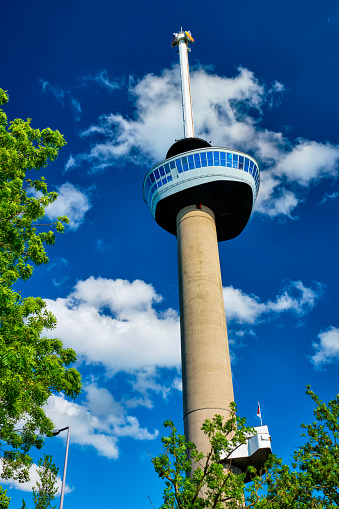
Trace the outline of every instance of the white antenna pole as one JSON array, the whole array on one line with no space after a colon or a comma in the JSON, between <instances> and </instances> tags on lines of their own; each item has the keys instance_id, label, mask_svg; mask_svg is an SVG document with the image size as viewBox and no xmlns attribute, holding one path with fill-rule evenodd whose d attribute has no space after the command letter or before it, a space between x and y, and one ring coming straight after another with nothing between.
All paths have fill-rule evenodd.
<instances>
[{"instance_id":1,"label":"white antenna pole","mask_svg":"<svg viewBox=\"0 0 339 509\"><path fill-rule=\"evenodd\" d=\"M194 137L193 119L191 98L189 73L188 54L188 42L195 42L190 33L186 31L182 31L179 33L174 35L172 46L179 46L180 67L181 77L182 101L184 131L184 137L187 138Z\"/></svg>"}]
</instances>

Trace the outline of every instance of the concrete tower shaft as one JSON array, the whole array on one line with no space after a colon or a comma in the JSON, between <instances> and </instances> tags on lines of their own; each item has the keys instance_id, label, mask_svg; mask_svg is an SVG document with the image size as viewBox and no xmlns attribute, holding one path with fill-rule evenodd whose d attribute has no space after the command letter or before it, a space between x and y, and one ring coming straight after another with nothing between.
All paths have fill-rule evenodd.
<instances>
[{"instance_id":1,"label":"concrete tower shaft","mask_svg":"<svg viewBox=\"0 0 339 509\"><path fill-rule=\"evenodd\" d=\"M199 451L207 453L209 449L209 440L201 430L201 426L206 418L211 418L217 413L228 418L230 402L234 400L222 286L215 219L213 211L207 207L194 205L183 208L177 215L177 234L179 281L182 364L184 420L185 438L195 443Z\"/></svg>"}]
</instances>

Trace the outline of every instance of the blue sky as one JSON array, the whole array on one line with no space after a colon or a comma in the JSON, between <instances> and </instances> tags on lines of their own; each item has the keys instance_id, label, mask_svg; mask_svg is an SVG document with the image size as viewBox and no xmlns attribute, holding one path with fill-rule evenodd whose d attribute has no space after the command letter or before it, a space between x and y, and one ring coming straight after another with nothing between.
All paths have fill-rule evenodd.
<instances>
[{"instance_id":1,"label":"blue sky","mask_svg":"<svg viewBox=\"0 0 339 509\"><path fill-rule=\"evenodd\" d=\"M182 27L190 30L196 41L189 56L195 133L217 145L242 150L256 157L261 170L261 187L252 218L239 238L219 244L236 404L251 425L259 425L255 410L260 399L264 424L269 425L274 453L289 461L300 436L300 423L312 421L312 404L304 395L307 383L326 401L338 393L339 325L337 309L339 161L338 122L338 49L339 9L337 1L276 0L234 3L187 1L181 4L157 2L61 1L57 3L19 1L2 7L2 36L7 45L3 52L1 87L9 91L8 118L32 118L33 127L59 129L67 141L57 160L43 172L51 189L59 191L59 200L46 211L49 219L65 213L72 219L69 229L49 251L50 265L38 268L31 280L20 286L24 295L43 296L59 320L55 335L78 352L78 368L83 375L84 392L74 403L57 394L50 399L47 411L58 427L72 426L65 508L104 506L149 508L161 505L162 482L154 475L149 457L159 453L163 421L171 417L182 430L182 415L176 239L156 225L142 197L142 181L149 168L162 160L173 141L183 136L177 52L170 47L173 32ZM46 440L45 453L51 453L62 470L65 441L60 437ZM30 505L29 486L7 486L15 508L24 495Z\"/></svg>"}]
</instances>

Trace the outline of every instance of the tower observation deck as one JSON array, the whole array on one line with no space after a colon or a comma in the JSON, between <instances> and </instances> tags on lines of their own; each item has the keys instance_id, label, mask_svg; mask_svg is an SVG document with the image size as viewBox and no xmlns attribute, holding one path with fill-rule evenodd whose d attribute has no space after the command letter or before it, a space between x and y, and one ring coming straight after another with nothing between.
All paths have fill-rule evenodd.
<instances>
[{"instance_id":1,"label":"tower observation deck","mask_svg":"<svg viewBox=\"0 0 339 509\"><path fill-rule=\"evenodd\" d=\"M145 176L143 187L143 196L156 222L164 229L177 237L183 391L184 425L186 439L195 443L198 450L206 453L209 449L208 437L200 430L204 420L220 413L227 419L229 414L229 405L234 399L218 248L218 242L235 238L242 232L248 222L259 190L260 178L259 166L253 157L242 152L229 148L211 146L209 142L194 136L188 61L188 45L194 42L190 32L182 30L174 35L172 46L179 49L181 79L184 138L175 142L169 149L165 160L153 167ZM251 441L260 445L256 451L255 466L263 463L271 449L268 441ZM238 467L251 464L248 452L245 458L237 458Z\"/></svg>"}]
</instances>

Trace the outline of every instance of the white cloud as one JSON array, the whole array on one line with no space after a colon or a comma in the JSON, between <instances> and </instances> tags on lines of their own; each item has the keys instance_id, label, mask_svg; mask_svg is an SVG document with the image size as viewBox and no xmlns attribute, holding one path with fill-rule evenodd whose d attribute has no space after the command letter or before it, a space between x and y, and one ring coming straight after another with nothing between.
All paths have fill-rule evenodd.
<instances>
[{"instance_id":1,"label":"white cloud","mask_svg":"<svg viewBox=\"0 0 339 509\"><path fill-rule=\"evenodd\" d=\"M98 125L92 125L82 135L99 134L104 136L104 140L95 144L89 154L81 154L78 158L88 160L97 171L112 164L116 158L124 157L139 162L163 159L169 147L174 140L183 136L182 129L180 95L179 66L172 69L165 69L160 76L149 74L130 86L129 92L135 101L135 119L128 119L119 114L102 115ZM230 144L243 141L252 135L254 121L248 122L245 114L236 115L234 104L260 109L264 90L254 78L253 73L245 69L240 69L238 76L232 79L207 74L206 70L200 69L192 72L191 78L192 86L192 99L195 109L195 125L196 135L212 138L216 144Z\"/></svg>"},{"instance_id":2,"label":"white cloud","mask_svg":"<svg viewBox=\"0 0 339 509\"><path fill-rule=\"evenodd\" d=\"M102 240L98 238L96 242L96 246L99 251L104 251L112 249L112 245L111 244L107 244Z\"/></svg>"},{"instance_id":3,"label":"white cloud","mask_svg":"<svg viewBox=\"0 0 339 509\"><path fill-rule=\"evenodd\" d=\"M171 389L158 381L161 377L159 371L153 366L141 369L134 373L130 382L132 389L140 395L139 397L130 399L125 404L130 408L140 406L144 406L148 408L153 408L153 402L152 398L155 393L160 394L165 399L166 399Z\"/></svg>"},{"instance_id":4,"label":"white cloud","mask_svg":"<svg viewBox=\"0 0 339 509\"><path fill-rule=\"evenodd\" d=\"M182 379L178 377L175 377L172 384L172 387L180 391L182 391Z\"/></svg>"},{"instance_id":5,"label":"white cloud","mask_svg":"<svg viewBox=\"0 0 339 509\"><path fill-rule=\"evenodd\" d=\"M337 198L339 196L339 192L334 192L332 193L325 193L325 194L322 199L319 203L319 205L323 204L327 201L329 200L333 200Z\"/></svg>"},{"instance_id":6,"label":"white cloud","mask_svg":"<svg viewBox=\"0 0 339 509\"><path fill-rule=\"evenodd\" d=\"M131 409L141 406L153 408L155 393L166 400L171 390L181 390L181 379L168 370L180 370L179 315L173 310L157 311L157 306L162 299L151 285L139 280L130 281L90 277L86 280L77 282L69 297L45 300L48 307L58 318L58 326L52 331L47 331L48 335L61 337L66 347L73 347L78 354L79 361L102 366L111 376L119 372L125 372L125 383L131 388L125 392L124 400L117 402L109 392L93 383L85 386L86 402L80 405L68 401L59 395L51 397L48 404L48 414L59 428L67 424L72 426L73 441L79 444L93 447L101 454L111 458L118 458L118 437L129 436L138 439L153 439L157 432L151 433L146 429L141 428L137 419L129 414ZM300 317L312 308L322 293L322 285L316 282L312 288L307 287L300 281L291 282L272 300L263 301L257 296L248 294L231 286L223 289L227 319L232 333L231 344L242 345L244 335L254 334L254 325L279 317L282 313L291 312Z\"/></svg>"},{"instance_id":7,"label":"white cloud","mask_svg":"<svg viewBox=\"0 0 339 509\"><path fill-rule=\"evenodd\" d=\"M259 323L277 316L281 313L291 311L300 317L309 310L313 308L318 298L322 295L323 287L320 283L315 283L314 289L306 287L301 281L289 282L285 289L277 296L274 301L269 300L263 303L259 297L252 294L248 295L242 291L231 286L223 288L226 317L228 322L232 322L240 324L251 324Z\"/></svg>"},{"instance_id":8,"label":"white cloud","mask_svg":"<svg viewBox=\"0 0 339 509\"><path fill-rule=\"evenodd\" d=\"M309 185L310 182L318 179L324 176L336 176L338 172L339 146L334 146L328 143L324 144L306 140L299 140L298 144L288 153L281 156L275 167L274 172L276 176L285 175L290 181L295 181L304 186Z\"/></svg>"},{"instance_id":9,"label":"white cloud","mask_svg":"<svg viewBox=\"0 0 339 509\"><path fill-rule=\"evenodd\" d=\"M52 282L54 286L58 287L63 285L69 278L69 276L65 276L60 279L53 278Z\"/></svg>"},{"instance_id":10,"label":"white cloud","mask_svg":"<svg viewBox=\"0 0 339 509\"><path fill-rule=\"evenodd\" d=\"M250 70L239 67L237 75L231 78L216 75L206 68L199 67L191 70L191 85L194 114L195 135L212 141L213 145L234 148L252 153L258 160L262 170L261 189L255 211L272 217L284 215L291 217L294 210L304 198L306 185L317 183L318 179L335 177L338 173L339 146L301 139L292 142L280 132L269 131L261 126L265 108L273 107L276 98L284 89L283 83L275 82L269 87L262 85ZM149 73L136 82L131 81L128 91L135 104L135 113L133 118L128 118L118 113L102 115L98 123L91 126L83 132L83 136L94 136L94 144L89 152L75 156L67 165L78 164L87 161L90 165L90 171L100 171L122 158L143 164L149 164L163 160L168 149L175 139L183 138L181 111L179 69L177 65L170 69L166 69L158 76Z\"/></svg>"},{"instance_id":11,"label":"white cloud","mask_svg":"<svg viewBox=\"0 0 339 509\"><path fill-rule=\"evenodd\" d=\"M293 192L281 186L279 180L275 178L272 172L266 171L261 173L260 191L257 198L254 209L256 212L264 214L271 217L282 216L287 216L291 218L294 210L302 199Z\"/></svg>"},{"instance_id":12,"label":"white cloud","mask_svg":"<svg viewBox=\"0 0 339 509\"><path fill-rule=\"evenodd\" d=\"M64 172L66 172L77 165L77 162L75 158L71 155L70 155L68 160L67 161L66 166L65 164Z\"/></svg>"},{"instance_id":13,"label":"white cloud","mask_svg":"<svg viewBox=\"0 0 339 509\"><path fill-rule=\"evenodd\" d=\"M48 265L47 270L48 271L54 270L57 268L63 267L67 267L68 265L68 261L66 258L62 257L57 257L59 258L53 258Z\"/></svg>"},{"instance_id":14,"label":"white cloud","mask_svg":"<svg viewBox=\"0 0 339 509\"><path fill-rule=\"evenodd\" d=\"M124 280L116 280L91 277L84 281L79 281L69 297L52 300L46 299L48 307L56 316L58 320L57 328L51 333L63 338L65 345L76 350L79 357L89 363L99 363L109 370L116 371L142 370L154 366L172 368L180 365L179 316L174 310L168 309L164 312L156 312L155 305L162 299L150 284L138 280L131 282Z\"/></svg>"},{"instance_id":15,"label":"white cloud","mask_svg":"<svg viewBox=\"0 0 339 509\"><path fill-rule=\"evenodd\" d=\"M58 216L67 215L70 220L70 228L75 230L80 226L84 219L86 212L90 209L91 205L88 196L78 188L67 181L58 188L57 187L58 196L57 200L51 204L45 209L45 213L48 218L52 220L56 220Z\"/></svg>"},{"instance_id":16,"label":"white cloud","mask_svg":"<svg viewBox=\"0 0 339 509\"><path fill-rule=\"evenodd\" d=\"M38 473L38 468L39 468L37 464L32 464L29 470L29 476L30 480L26 482L22 483L12 479L2 479L0 476L0 483L6 485L7 485L11 488L17 489L26 492L31 492L33 487L37 488L36 487L36 483L40 480ZM60 476L58 474L57 479L57 486L58 490L55 496L60 496L61 490L62 481ZM72 490L66 482L65 489L65 493L70 493ZM1 467L0 470L1 472Z\"/></svg>"},{"instance_id":17,"label":"white cloud","mask_svg":"<svg viewBox=\"0 0 339 509\"><path fill-rule=\"evenodd\" d=\"M311 361L316 368L320 368L324 365L339 361L339 329L332 326L328 329L323 331L318 334L319 342L317 343L313 343L316 353L312 356Z\"/></svg>"},{"instance_id":18,"label":"white cloud","mask_svg":"<svg viewBox=\"0 0 339 509\"><path fill-rule=\"evenodd\" d=\"M46 332L50 335L62 337L65 345L77 351L79 360L91 364L99 364L111 373L122 372L129 372L131 388L140 395L132 398L129 403L130 407L141 405L148 407L153 405L150 393L157 393L166 398L172 382L165 384L160 381L159 373L162 368L173 369L180 369L180 345L179 316L172 308L159 313L156 308L161 298L151 285L139 280L133 282L91 277L86 280L78 282L68 297L54 300L46 300L49 309L56 315L58 322L56 330ZM264 301L255 295L245 293L241 290L230 286L223 289L227 320L234 337L239 336L238 329L247 334L253 334L252 328L256 324L279 317L282 313L291 312L300 317L312 309L322 294L323 286L318 282L311 287L306 287L300 280L287 283L282 291L272 300Z\"/></svg>"},{"instance_id":19,"label":"white cloud","mask_svg":"<svg viewBox=\"0 0 339 509\"><path fill-rule=\"evenodd\" d=\"M66 93L64 90L59 87L51 85L48 81L41 79L40 78L40 82L42 86L42 90L45 92L50 92L63 106L64 104L64 100Z\"/></svg>"},{"instance_id":20,"label":"white cloud","mask_svg":"<svg viewBox=\"0 0 339 509\"><path fill-rule=\"evenodd\" d=\"M61 103L64 108L65 104L65 101L69 102L73 111L75 121L79 121L81 116L82 110L81 106L80 101L72 96L70 90L64 89L58 86L53 85L44 79L40 79L40 84L41 82L43 92L47 92L53 95L57 100L57 101Z\"/></svg>"},{"instance_id":21,"label":"white cloud","mask_svg":"<svg viewBox=\"0 0 339 509\"><path fill-rule=\"evenodd\" d=\"M228 286L223 288L224 301L226 316L228 322L235 321L239 323L248 323L253 324L260 315L265 312L266 308L265 303L261 303L259 298L254 295L246 295L243 291L232 286Z\"/></svg>"},{"instance_id":22,"label":"white cloud","mask_svg":"<svg viewBox=\"0 0 339 509\"><path fill-rule=\"evenodd\" d=\"M70 100L74 115L76 121L79 121L81 116L82 110L81 105L79 100L75 98L71 98Z\"/></svg>"},{"instance_id":23,"label":"white cloud","mask_svg":"<svg viewBox=\"0 0 339 509\"><path fill-rule=\"evenodd\" d=\"M157 429L152 434L145 428L140 427L138 419L133 416L127 415L125 410L122 404L115 401L111 393L106 388L100 388L95 384L90 384L84 387L86 394L86 400L83 404L79 404L72 402L66 400L62 394L58 396L54 395L49 398L46 408L46 413L53 421L57 429L67 425L71 427L70 436L70 442L85 446L91 446L101 455L111 459L117 459L119 455L118 442L119 437L130 437L137 440L152 440L156 438L158 434Z\"/></svg>"},{"instance_id":24,"label":"white cloud","mask_svg":"<svg viewBox=\"0 0 339 509\"><path fill-rule=\"evenodd\" d=\"M90 76L85 76L82 78L83 82L92 81L93 81L97 83L102 87L109 93L113 92L117 89L121 89L123 82L124 81L120 79L113 81L109 79L107 70L104 70L100 72L93 76L89 75Z\"/></svg>"}]
</instances>

